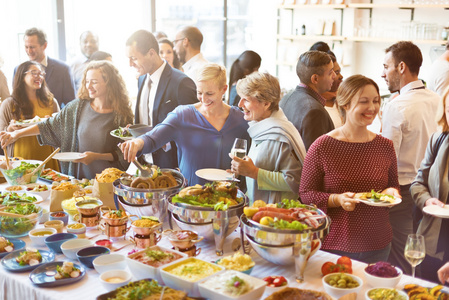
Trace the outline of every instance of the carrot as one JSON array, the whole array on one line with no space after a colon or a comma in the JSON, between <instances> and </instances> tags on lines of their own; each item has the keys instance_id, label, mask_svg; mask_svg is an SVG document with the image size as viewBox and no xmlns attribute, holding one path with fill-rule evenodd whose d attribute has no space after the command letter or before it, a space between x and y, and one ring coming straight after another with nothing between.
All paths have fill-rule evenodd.
<instances>
[{"instance_id":1,"label":"carrot","mask_svg":"<svg viewBox=\"0 0 449 300\"><path fill-rule=\"evenodd\" d=\"M296 219L286 214L276 212L268 211L258 211L252 218L252 220L256 222L260 222L260 220L264 217L270 217L274 219L274 218L281 219L286 221L291 222L295 220Z\"/></svg>"}]
</instances>

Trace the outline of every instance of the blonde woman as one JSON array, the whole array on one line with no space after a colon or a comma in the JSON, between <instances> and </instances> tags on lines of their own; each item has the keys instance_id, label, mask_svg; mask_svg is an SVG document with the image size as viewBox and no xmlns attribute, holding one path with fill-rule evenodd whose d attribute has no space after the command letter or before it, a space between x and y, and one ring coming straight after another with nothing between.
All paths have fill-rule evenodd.
<instances>
[{"instance_id":1,"label":"blonde woman","mask_svg":"<svg viewBox=\"0 0 449 300\"><path fill-rule=\"evenodd\" d=\"M41 144L50 145L54 147L60 147L62 152L83 152L82 158L73 162L61 162L61 172L80 178L94 178L96 174L109 167L113 167L126 170L128 163L122 159L121 153L117 146L118 140L110 135L110 131L117 128L132 123L133 117L124 81L116 68L109 61L94 61L89 64L84 72L81 87L78 94L78 98L68 103L60 113L39 124L11 132L0 132L0 140L3 147L14 142L22 137L39 135L38 139Z\"/></svg>"},{"instance_id":2,"label":"blonde woman","mask_svg":"<svg viewBox=\"0 0 449 300\"><path fill-rule=\"evenodd\" d=\"M229 155L235 138L249 139L247 132L248 125L239 109L228 105L222 100L227 89L226 80L226 71L224 67L217 64L208 64L199 71L197 86L197 97L200 102L195 104L179 106L151 131L135 139L123 143L121 147L125 157L129 162L134 159L138 151L145 153L150 153L160 148L168 142L172 141L176 142L178 149L178 158L179 168L188 181L190 185L206 183L195 175L195 171L204 168L211 168L228 169L231 162Z\"/></svg>"}]
</instances>

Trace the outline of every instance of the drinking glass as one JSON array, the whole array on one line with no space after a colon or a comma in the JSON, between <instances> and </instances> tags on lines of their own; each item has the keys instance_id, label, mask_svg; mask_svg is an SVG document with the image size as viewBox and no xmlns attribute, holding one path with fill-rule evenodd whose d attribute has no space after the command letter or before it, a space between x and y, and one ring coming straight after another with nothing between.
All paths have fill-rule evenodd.
<instances>
[{"instance_id":1,"label":"drinking glass","mask_svg":"<svg viewBox=\"0 0 449 300\"><path fill-rule=\"evenodd\" d=\"M407 238L407 240L404 252L405 257L412 267L412 277L415 277L415 267L421 263L424 259L425 255L425 245L424 236L417 234L409 234Z\"/></svg>"},{"instance_id":2,"label":"drinking glass","mask_svg":"<svg viewBox=\"0 0 449 300\"><path fill-rule=\"evenodd\" d=\"M242 159L244 158L247 152L247 141L246 139L236 138L234 142L233 146L231 150L231 154L238 157ZM233 179L235 179L235 173L233 173Z\"/></svg>"}]
</instances>

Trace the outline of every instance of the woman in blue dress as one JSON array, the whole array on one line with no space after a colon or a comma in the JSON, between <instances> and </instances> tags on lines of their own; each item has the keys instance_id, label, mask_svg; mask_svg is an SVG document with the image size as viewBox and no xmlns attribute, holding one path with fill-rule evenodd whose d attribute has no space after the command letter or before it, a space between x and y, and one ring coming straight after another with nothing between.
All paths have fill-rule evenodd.
<instances>
[{"instance_id":1,"label":"woman in blue dress","mask_svg":"<svg viewBox=\"0 0 449 300\"><path fill-rule=\"evenodd\" d=\"M238 108L227 105L222 99L227 90L226 79L226 69L222 66L212 63L205 66L199 71L197 85L197 95L199 103L189 105L179 106L168 115L166 119L151 131L135 139L126 142L121 145L125 160L132 161L138 153L150 153L160 148L168 142L173 141L178 145L178 162L180 170L188 181L189 185L204 184L206 181L194 175L197 170L205 168L229 169L231 162L229 155L235 138L250 140L247 132L248 124L243 118L243 114Z\"/></svg>"}]
</instances>

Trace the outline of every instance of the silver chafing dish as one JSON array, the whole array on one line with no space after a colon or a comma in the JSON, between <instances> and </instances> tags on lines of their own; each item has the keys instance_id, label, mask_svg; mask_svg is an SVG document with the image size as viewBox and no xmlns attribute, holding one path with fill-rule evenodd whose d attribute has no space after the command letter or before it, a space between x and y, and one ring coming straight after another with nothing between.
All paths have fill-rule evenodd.
<instances>
[{"instance_id":1,"label":"silver chafing dish","mask_svg":"<svg viewBox=\"0 0 449 300\"><path fill-rule=\"evenodd\" d=\"M162 223L167 214L167 204L169 196L174 193L178 193L187 183L183 175L179 171L171 169L161 169L162 172L171 172L178 184L177 186L169 188L149 189L145 189L133 188L129 186L132 179L125 177L123 177L113 182L114 194L116 194L119 201L126 211L131 214L136 215L140 217L145 216L156 216Z\"/></svg>"},{"instance_id":2,"label":"silver chafing dish","mask_svg":"<svg viewBox=\"0 0 449 300\"><path fill-rule=\"evenodd\" d=\"M245 253L249 255L249 250L244 239L248 240L252 248L264 259L275 264L286 265L295 264L296 274L296 279L299 283L304 281L304 271L307 264L307 261L311 254L312 246L312 241L322 241L329 231L329 227L331 222L330 218L322 211L312 206L306 206L306 208L317 211L319 215L323 216L319 221L319 228L310 228L302 231L292 230L277 229L262 225L249 219L243 214L241 215L240 222L241 243Z\"/></svg>"},{"instance_id":3,"label":"silver chafing dish","mask_svg":"<svg viewBox=\"0 0 449 300\"><path fill-rule=\"evenodd\" d=\"M172 203L171 196L168 202L168 211L173 215L173 219L180 228L184 230L189 230L196 231L199 235L203 236L206 240L214 238L216 247L216 254L219 256L223 255L223 247L225 238L233 232L238 227L240 215L243 215L243 208L248 202L248 198L238 189L237 196L243 199L242 203L230 207L225 211L216 211L211 208L191 205L183 203ZM173 228L171 219L169 217L170 227Z\"/></svg>"}]
</instances>

